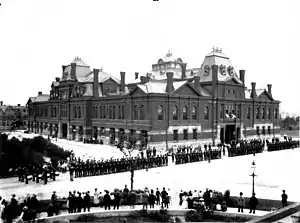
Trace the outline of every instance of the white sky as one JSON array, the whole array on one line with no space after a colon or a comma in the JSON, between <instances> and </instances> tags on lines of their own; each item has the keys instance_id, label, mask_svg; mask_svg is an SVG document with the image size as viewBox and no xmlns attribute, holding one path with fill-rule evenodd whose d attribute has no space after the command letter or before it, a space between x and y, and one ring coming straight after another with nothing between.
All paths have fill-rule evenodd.
<instances>
[{"instance_id":1,"label":"white sky","mask_svg":"<svg viewBox=\"0 0 300 223\"><path fill-rule=\"evenodd\" d=\"M281 108L287 112L300 114L299 100L296 96L299 88L300 16L300 0L289 0L250 0L160 0L156 2L149 0L0 0L1 4L0 9L0 100L7 104L25 104L29 96L36 96L38 92L49 93L51 82L57 77L61 77L62 71L61 66L69 64L77 55L93 68L101 68L119 78L121 70L126 72L126 79L132 79L135 71L144 74L151 70L151 65L171 50L174 56L180 57L188 64L188 68L195 68L200 67L206 54L210 53L214 45L222 48L224 53L229 56L236 70L246 69L246 85L250 88L250 82L257 82L257 88L265 88L269 82L273 85L272 91L275 98L282 101Z\"/></svg>"}]
</instances>

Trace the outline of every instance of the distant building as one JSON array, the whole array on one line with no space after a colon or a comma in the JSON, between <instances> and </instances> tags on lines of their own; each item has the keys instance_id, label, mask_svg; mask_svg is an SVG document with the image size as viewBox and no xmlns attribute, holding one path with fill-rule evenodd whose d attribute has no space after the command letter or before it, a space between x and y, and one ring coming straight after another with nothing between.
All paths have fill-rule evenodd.
<instances>
[{"instance_id":1,"label":"distant building","mask_svg":"<svg viewBox=\"0 0 300 223\"><path fill-rule=\"evenodd\" d=\"M62 66L62 77L57 79L52 83L50 94L46 95L39 92L38 96L29 98L27 105L29 109L29 128L32 132L56 135L61 138L80 141L92 138L102 140L106 143L113 143L122 137L139 139L143 145L161 147L184 144L210 143L214 144L235 139L259 137L270 137L280 132L279 116L279 102L272 97L272 84L267 85L267 89L256 89L256 83L251 83L251 89L245 88L245 70L240 70L238 74L227 57L218 49L214 49L205 58L200 68L187 69L187 64L180 59L173 56L170 52L163 58L159 59L157 63L152 65L152 71L139 78L139 74L135 72L135 81L125 82L125 72L120 72L120 80L107 73L102 69L92 69L79 58L76 58L70 65Z\"/></svg>"},{"instance_id":2,"label":"distant building","mask_svg":"<svg viewBox=\"0 0 300 223\"><path fill-rule=\"evenodd\" d=\"M23 129L28 126L27 120L28 118L28 114L27 107L23 106L22 107L19 103L17 106L8 105L4 105L2 100L1 102L0 100L0 131L9 131L13 129Z\"/></svg>"}]
</instances>

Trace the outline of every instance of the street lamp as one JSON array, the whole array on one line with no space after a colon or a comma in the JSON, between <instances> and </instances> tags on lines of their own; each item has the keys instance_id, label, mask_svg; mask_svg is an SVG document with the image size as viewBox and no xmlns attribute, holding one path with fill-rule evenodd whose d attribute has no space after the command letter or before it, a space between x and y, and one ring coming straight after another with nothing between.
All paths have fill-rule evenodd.
<instances>
[{"instance_id":1,"label":"street lamp","mask_svg":"<svg viewBox=\"0 0 300 223\"><path fill-rule=\"evenodd\" d=\"M252 164L251 168L253 169L253 173L249 176L252 176L252 196L255 192L254 191L254 183L255 181L254 180L255 176L258 176L256 175L255 174L256 165L255 167L255 161L253 161Z\"/></svg>"}]
</instances>

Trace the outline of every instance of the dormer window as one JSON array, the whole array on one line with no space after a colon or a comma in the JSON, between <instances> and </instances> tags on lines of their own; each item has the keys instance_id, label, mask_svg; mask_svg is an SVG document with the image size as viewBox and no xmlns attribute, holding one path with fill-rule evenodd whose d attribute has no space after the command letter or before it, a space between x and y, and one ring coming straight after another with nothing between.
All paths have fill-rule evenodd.
<instances>
[{"instance_id":1,"label":"dormer window","mask_svg":"<svg viewBox=\"0 0 300 223\"><path fill-rule=\"evenodd\" d=\"M223 65L221 65L220 68L220 72L222 75L226 75L226 67Z\"/></svg>"},{"instance_id":2,"label":"dormer window","mask_svg":"<svg viewBox=\"0 0 300 223\"><path fill-rule=\"evenodd\" d=\"M210 68L207 64L204 68L204 75L207 76L209 75L209 72Z\"/></svg>"}]
</instances>

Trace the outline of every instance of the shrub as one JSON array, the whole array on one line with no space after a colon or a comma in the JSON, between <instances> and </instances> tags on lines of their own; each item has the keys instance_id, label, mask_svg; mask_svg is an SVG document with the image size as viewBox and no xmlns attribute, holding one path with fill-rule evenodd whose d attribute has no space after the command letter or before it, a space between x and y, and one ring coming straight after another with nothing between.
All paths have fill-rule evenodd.
<instances>
[{"instance_id":1,"label":"shrub","mask_svg":"<svg viewBox=\"0 0 300 223\"><path fill-rule=\"evenodd\" d=\"M76 221L85 222L92 222L98 219L98 217L92 214L86 214L78 216L78 219L77 217Z\"/></svg>"},{"instance_id":2,"label":"shrub","mask_svg":"<svg viewBox=\"0 0 300 223\"><path fill-rule=\"evenodd\" d=\"M203 214L202 212L198 212L194 210L192 210L188 211L185 215L185 220L188 222L198 222L203 220Z\"/></svg>"}]
</instances>

